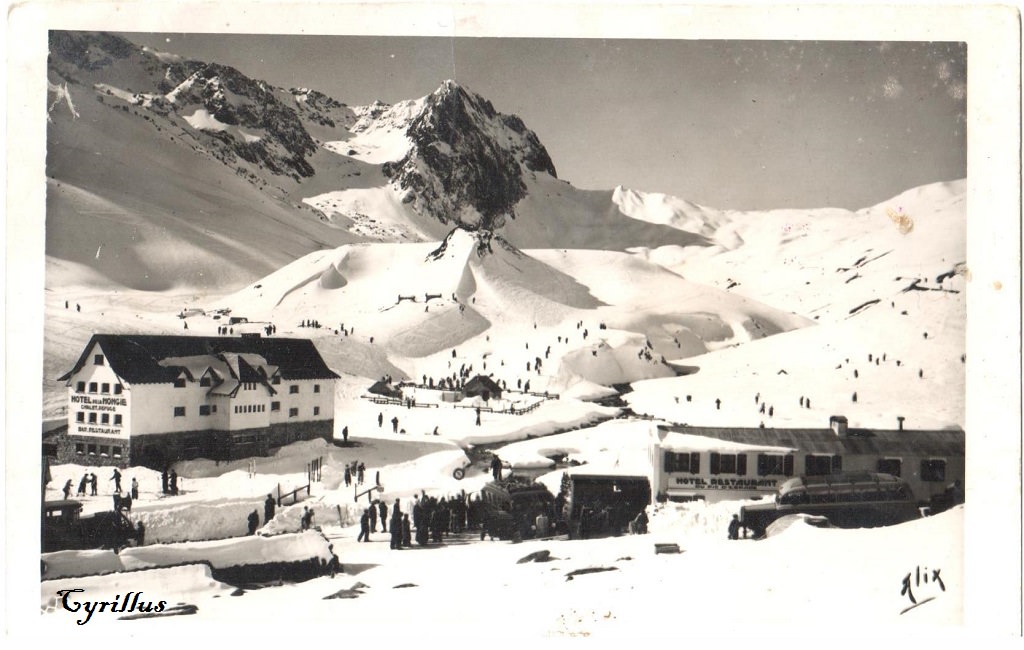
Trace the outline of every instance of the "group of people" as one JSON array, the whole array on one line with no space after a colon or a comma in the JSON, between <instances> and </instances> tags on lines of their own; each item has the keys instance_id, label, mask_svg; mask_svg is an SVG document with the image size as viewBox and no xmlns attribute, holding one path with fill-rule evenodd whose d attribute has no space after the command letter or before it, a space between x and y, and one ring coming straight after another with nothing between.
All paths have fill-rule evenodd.
<instances>
[{"instance_id":1,"label":"group of people","mask_svg":"<svg viewBox=\"0 0 1024 650\"><path fill-rule=\"evenodd\" d=\"M344 471L344 482L346 487L350 486L354 483L357 485L362 485L365 480L365 464L359 461L354 461L351 463L346 463Z\"/></svg>"},{"instance_id":2,"label":"group of people","mask_svg":"<svg viewBox=\"0 0 1024 650\"><path fill-rule=\"evenodd\" d=\"M161 475L162 493L166 495L179 495L178 476L174 469L169 470L165 468Z\"/></svg>"}]
</instances>

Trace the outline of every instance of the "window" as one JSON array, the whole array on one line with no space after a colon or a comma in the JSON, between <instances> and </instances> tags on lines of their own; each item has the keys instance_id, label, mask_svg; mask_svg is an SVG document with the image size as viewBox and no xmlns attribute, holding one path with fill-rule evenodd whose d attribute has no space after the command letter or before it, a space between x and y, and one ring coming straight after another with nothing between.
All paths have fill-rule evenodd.
<instances>
[{"instance_id":1,"label":"window","mask_svg":"<svg viewBox=\"0 0 1024 650\"><path fill-rule=\"evenodd\" d=\"M239 412L239 408L241 408L237 405L235 405L233 411L236 414L240 413Z\"/></svg>"},{"instance_id":2,"label":"window","mask_svg":"<svg viewBox=\"0 0 1024 650\"><path fill-rule=\"evenodd\" d=\"M123 389L122 385L118 384L115 384L113 388L113 394L118 395L122 394Z\"/></svg>"},{"instance_id":3,"label":"window","mask_svg":"<svg viewBox=\"0 0 1024 650\"><path fill-rule=\"evenodd\" d=\"M313 388L314 389L313 392L316 393L320 393L320 386L319 384L315 384Z\"/></svg>"},{"instance_id":4,"label":"window","mask_svg":"<svg viewBox=\"0 0 1024 650\"><path fill-rule=\"evenodd\" d=\"M682 453L670 452L666 452L664 458L664 471L669 473L674 472L680 472L699 473L700 461L700 456L699 452L686 452Z\"/></svg>"},{"instance_id":5,"label":"window","mask_svg":"<svg viewBox=\"0 0 1024 650\"><path fill-rule=\"evenodd\" d=\"M184 417L186 414L186 408L183 406L177 406L173 408L173 413L174 417Z\"/></svg>"},{"instance_id":6,"label":"window","mask_svg":"<svg viewBox=\"0 0 1024 650\"><path fill-rule=\"evenodd\" d=\"M94 355L94 365L104 365L104 356L101 354L98 354Z\"/></svg>"},{"instance_id":7,"label":"window","mask_svg":"<svg viewBox=\"0 0 1024 650\"><path fill-rule=\"evenodd\" d=\"M842 468L842 460L841 456L821 455L805 455L805 474L809 476L822 475L828 475L834 473L841 472Z\"/></svg>"},{"instance_id":8,"label":"window","mask_svg":"<svg viewBox=\"0 0 1024 650\"><path fill-rule=\"evenodd\" d=\"M89 385L89 393L97 393L98 391L98 384L95 382L90 382Z\"/></svg>"},{"instance_id":9,"label":"window","mask_svg":"<svg viewBox=\"0 0 1024 650\"><path fill-rule=\"evenodd\" d=\"M85 421L85 413L83 412L77 412L76 415L76 422L80 423L84 423Z\"/></svg>"},{"instance_id":10,"label":"window","mask_svg":"<svg viewBox=\"0 0 1024 650\"><path fill-rule=\"evenodd\" d=\"M80 380L77 384L76 388L77 392L85 392L85 382Z\"/></svg>"},{"instance_id":11,"label":"window","mask_svg":"<svg viewBox=\"0 0 1024 650\"><path fill-rule=\"evenodd\" d=\"M289 411L289 417L297 417L298 415L298 408L290 408Z\"/></svg>"},{"instance_id":12,"label":"window","mask_svg":"<svg viewBox=\"0 0 1024 650\"><path fill-rule=\"evenodd\" d=\"M204 387L208 387L211 386L212 382L211 378L208 376L203 376L200 380L200 386Z\"/></svg>"},{"instance_id":13,"label":"window","mask_svg":"<svg viewBox=\"0 0 1024 650\"><path fill-rule=\"evenodd\" d=\"M199 416L209 416L211 412L209 405L199 405Z\"/></svg>"},{"instance_id":14,"label":"window","mask_svg":"<svg viewBox=\"0 0 1024 650\"><path fill-rule=\"evenodd\" d=\"M186 388L186 381L184 377L180 377L175 379L173 384L175 388Z\"/></svg>"},{"instance_id":15,"label":"window","mask_svg":"<svg viewBox=\"0 0 1024 650\"><path fill-rule=\"evenodd\" d=\"M115 414L114 417L114 425L117 426L121 426L122 424L122 415L120 414Z\"/></svg>"},{"instance_id":16,"label":"window","mask_svg":"<svg viewBox=\"0 0 1024 650\"><path fill-rule=\"evenodd\" d=\"M920 476L922 481L937 482L946 481L946 461L943 459L929 459L927 460L922 460L920 466Z\"/></svg>"},{"instance_id":17,"label":"window","mask_svg":"<svg viewBox=\"0 0 1024 650\"><path fill-rule=\"evenodd\" d=\"M95 412L90 412L88 415L88 422L91 424L95 424L97 421L97 413Z\"/></svg>"},{"instance_id":18,"label":"window","mask_svg":"<svg viewBox=\"0 0 1024 650\"><path fill-rule=\"evenodd\" d=\"M320 413L320 408L319 406L315 406L313 409L313 414L314 416L318 416Z\"/></svg>"},{"instance_id":19,"label":"window","mask_svg":"<svg viewBox=\"0 0 1024 650\"><path fill-rule=\"evenodd\" d=\"M217 406L215 403L211 408L212 412L215 413L217 412Z\"/></svg>"},{"instance_id":20,"label":"window","mask_svg":"<svg viewBox=\"0 0 1024 650\"><path fill-rule=\"evenodd\" d=\"M271 410L272 412L276 412L280 411L281 407L281 405L279 401L272 401L270 407L271 405Z\"/></svg>"},{"instance_id":21,"label":"window","mask_svg":"<svg viewBox=\"0 0 1024 650\"><path fill-rule=\"evenodd\" d=\"M272 380L271 384L276 385L280 385L281 381L281 377L279 376L275 376Z\"/></svg>"},{"instance_id":22,"label":"window","mask_svg":"<svg viewBox=\"0 0 1024 650\"><path fill-rule=\"evenodd\" d=\"M93 456L95 456L97 452L97 445L93 444L89 444L87 447L88 453L88 455Z\"/></svg>"},{"instance_id":23,"label":"window","mask_svg":"<svg viewBox=\"0 0 1024 650\"><path fill-rule=\"evenodd\" d=\"M101 384L101 392L104 394L109 394L110 392L110 384L105 382Z\"/></svg>"},{"instance_id":24,"label":"window","mask_svg":"<svg viewBox=\"0 0 1024 650\"><path fill-rule=\"evenodd\" d=\"M292 394L298 394L299 392L299 386L297 385L291 385L289 388L289 393Z\"/></svg>"},{"instance_id":25,"label":"window","mask_svg":"<svg viewBox=\"0 0 1024 650\"><path fill-rule=\"evenodd\" d=\"M110 449L108 445L103 445L99 447L100 455L103 457L109 457L109 453Z\"/></svg>"},{"instance_id":26,"label":"window","mask_svg":"<svg viewBox=\"0 0 1024 650\"><path fill-rule=\"evenodd\" d=\"M112 454L114 458L120 458L122 455L122 447L120 446L113 446L112 449Z\"/></svg>"},{"instance_id":27,"label":"window","mask_svg":"<svg viewBox=\"0 0 1024 650\"><path fill-rule=\"evenodd\" d=\"M877 461L877 471L881 473L889 474L896 477L901 477L901 459L897 458L884 458Z\"/></svg>"},{"instance_id":28,"label":"window","mask_svg":"<svg viewBox=\"0 0 1024 650\"><path fill-rule=\"evenodd\" d=\"M75 453L78 455L84 455L85 451L85 445L81 443L76 443L75 446Z\"/></svg>"},{"instance_id":29,"label":"window","mask_svg":"<svg viewBox=\"0 0 1024 650\"><path fill-rule=\"evenodd\" d=\"M729 474L746 475L747 461L745 454L720 454L713 451L710 455L710 474Z\"/></svg>"},{"instance_id":30,"label":"window","mask_svg":"<svg viewBox=\"0 0 1024 650\"><path fill-rule=\"evenodd\" d=\"M101 415L101 424L107 425L110 421L110 417L109 413L104 413L102 414Z\"/></svg>"},{"instance_id":31,"label":"window","mask_svg":"<svg viewBox=\"0 0 1024 650\"><path fill-rule=\"evenodd\" d=\"M758 476L778 475L793 476L793 455L758 454L757 459L757 470Z\"/></svg>"}]
</instances>

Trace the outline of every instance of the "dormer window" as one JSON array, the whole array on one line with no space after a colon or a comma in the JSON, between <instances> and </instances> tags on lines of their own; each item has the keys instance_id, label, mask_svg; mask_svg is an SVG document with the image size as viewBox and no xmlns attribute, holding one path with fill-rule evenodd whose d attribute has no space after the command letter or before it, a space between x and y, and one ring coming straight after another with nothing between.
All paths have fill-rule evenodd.
<instances>
[{"instance_id":1,"label":"dormer window","mask_svg":"<svg viewBox=\"0 0 1024 650\"><path fill-rule=\"evenodd\" d=\"M174 387L177 388L185 388L186 386L186 382L185 378L181 377L174 379Z\"/></svg>"},{"instance_id":2,"label":"dormer window","mask_svg":"<svg viewBox=\"0 0 1024 650\"><path fill-rule=\"evenodd\" d=\"M274 385L280 385L281 381L281 378L278 374L278 376L274 376L271 383Z\"/></svg>"},{"instance_id":3,"label":"dormer window","mask_svg":"<svg viewBox=\"0 0 1024 650\"><path fill-rule=\"evenodd\" d=\"M212 382L211 378L207 375L208 376L203 376L200 380L200 386L205 387L210 387L212 383Z\"/></svg>"},{"instance_id":4,"label":"dormer window","mask_svg":"<svg viewBox=\"0 0 1024 650\"><path fill-rule=\"evenodd\" d=\"M94 354L94 365L100 365L100 366L104 365L104 355L100 354L96 354L95 356Z\"/></svg>"}]
</instances>

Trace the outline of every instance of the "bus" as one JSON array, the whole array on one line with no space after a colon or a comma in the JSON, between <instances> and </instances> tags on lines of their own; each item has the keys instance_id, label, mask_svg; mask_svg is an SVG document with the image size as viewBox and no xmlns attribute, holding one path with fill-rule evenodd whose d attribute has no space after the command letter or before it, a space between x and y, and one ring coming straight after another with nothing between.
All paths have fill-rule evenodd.
<instances>
[{"instance_id":1,"label":"bus","mask_svg":"<svg viewBox=\"0 0 1024 650\"><path fill-rule=\"evenodd\" d=\"M785 481L778 490L773 502L741 507L739 515L740 525L753 532L754 539L764 537L767 527L776 520L784 516L797 513L824 517L834 526L842 528L876 527L897 524L919 518L921 514L916 498L907 482L889 474L870 472L856 472L816 476L799 476Z\"/></svg>"}]
</instances>

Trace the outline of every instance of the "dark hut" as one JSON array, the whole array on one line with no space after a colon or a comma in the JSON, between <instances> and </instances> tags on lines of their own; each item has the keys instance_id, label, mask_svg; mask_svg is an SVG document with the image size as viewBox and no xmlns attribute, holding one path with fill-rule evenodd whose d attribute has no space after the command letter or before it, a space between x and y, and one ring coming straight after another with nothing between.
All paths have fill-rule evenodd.
<instances>
[{"instance_id":1,"label":"dark hut","mask_svg":"<svg viewBox=\"0 0 1024 650\"><path fill-rule=\"evenodd\" d=\"M463 388L463 392L466 397L472 397L479 396L486 401L492 399L501 399L502 389L494 380L489 377L481 375L478 375L467 381Z\"/></svg>"},{"instance_id":2,"label":"dark hut","mask_svg":"<svg viewBox=\"0 0 1024 650\"><path fill-rule=\"evenodd\" d=\"M375 394L387 397L397 398L402 399L402 394L401 390L382 380L377 380L368 390L369 393Z\"/></svg>"}]
</instances>

